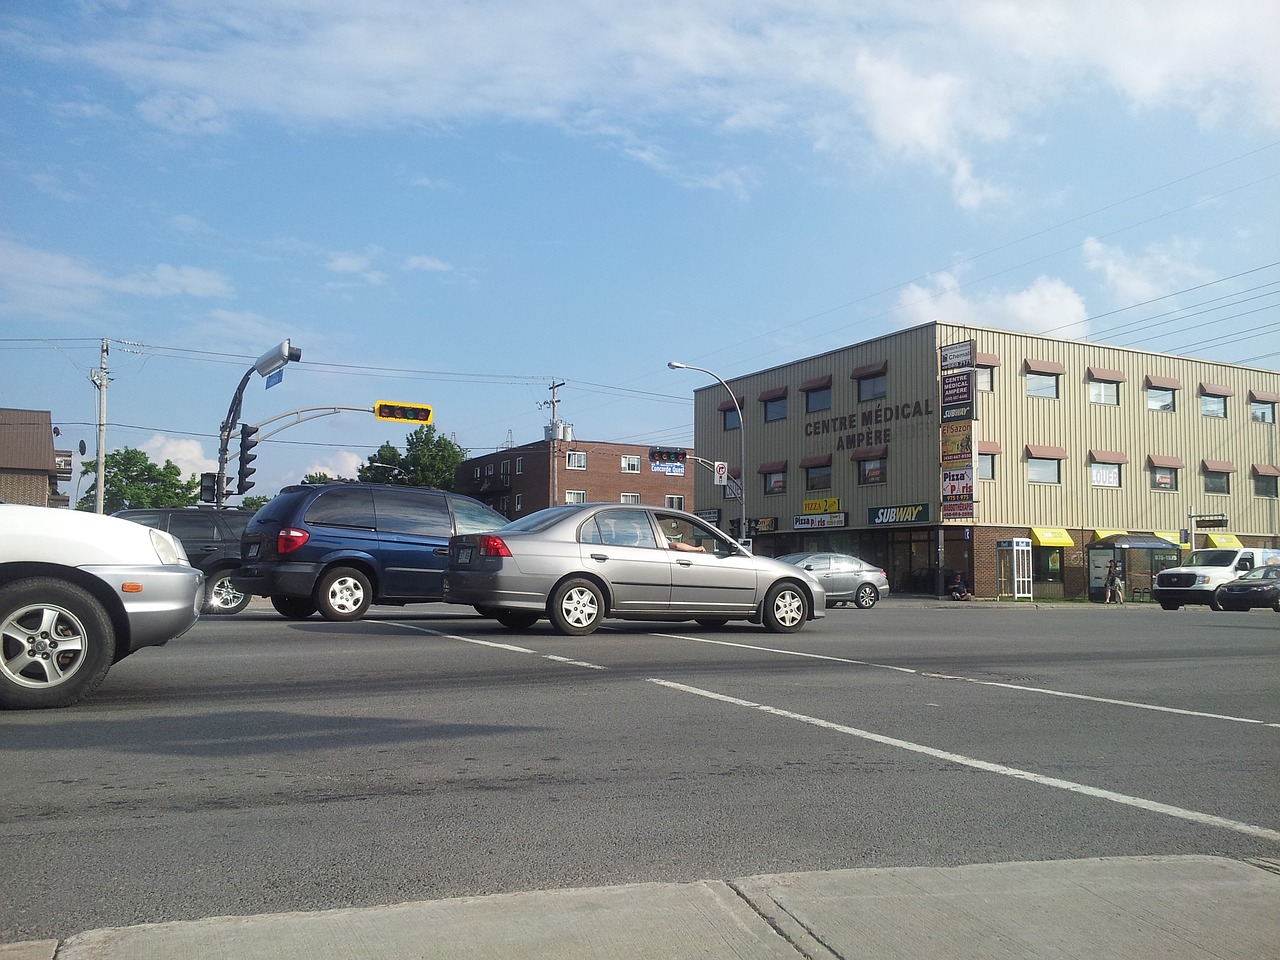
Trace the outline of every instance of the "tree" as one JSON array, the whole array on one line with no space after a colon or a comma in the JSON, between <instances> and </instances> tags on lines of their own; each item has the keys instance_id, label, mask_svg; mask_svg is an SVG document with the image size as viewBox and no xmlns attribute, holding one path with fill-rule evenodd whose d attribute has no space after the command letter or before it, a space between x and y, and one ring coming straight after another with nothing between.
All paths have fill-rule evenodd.
<instances>
[{"instance_id":1,"label":"tree","mask_svg":"<svg viewBox=\"0 0 1280 960\"><path fill-rule=\"evenodd\" d=\"M123 509L169 506L189 506L199 502L200 480L195 474L183 481L179 467L167 459L162 467L155 465L143 451L126 447L107 454L104 459L105 474L103 504L104 513L110 514ZM87 461L83 464L81 476L94 476L86 494L77 503L77 510L90 511L95 510L97 478L96 461Z\"/></svg>"},{"instance_id":2,"label":"tree","mask_svg":"<svg viewBox=\"0 0 1280 960\"><path fill-rule=\"evenodd\" d=\"M457 469L466 457L466 451L448 438L438 435L433 425L422 425L406 436L406 451L403 455L399 449L389 442L384 443L358 471L358 479L368 482L392 482L444 490L452 490Z\"/></svg>"},{"instance_id":3,"label":"tree","mask_svg":"<svg viewBox=\"0 0 1280 960\"><path fill-rule=\"evenodd\" d=\"M247 495L243 497L240 505L242 509L255 512L267 503L272 499L264 495Z\"/></svg>"}]
</instances>

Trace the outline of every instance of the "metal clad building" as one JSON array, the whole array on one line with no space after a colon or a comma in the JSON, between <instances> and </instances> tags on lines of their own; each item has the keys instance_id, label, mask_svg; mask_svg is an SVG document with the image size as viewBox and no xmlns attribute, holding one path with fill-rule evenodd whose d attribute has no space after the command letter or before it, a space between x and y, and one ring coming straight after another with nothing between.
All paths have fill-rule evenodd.
<instances>
[{"instance_id":1,"label":"metal clad building","mask_svg":"<svg viewBox=\"0 0 1280 960\"><path fill-rule=\"evenodd\" d=\"M700 453L739 474L739 447L745 438L748 533L757 552L774 555L808 549L838 549L884 565L897 591L934 593L941 577L960 571L981 596L999 593L995 543L1015 537L1033 540L1036 596L1083 597L1091 591L1088 546L1117 532L1158 534L1171 548L1130 557L1137 592L1157 567L1167 567L1198 523L1224 523L1196 539L1235 537L1243 546L1280 546L1280 444L1276 424L1280 379L1278 372L1124 348L945 323L932 323L727 381L742 405L745 436L724 387L716 383L695 391L695 440ZM940 349L972 340L974 353L972 518L943 519ZM702 470L697 477L696 500L699 511L718 511L720 526L739 536L740 502Z\"/></svg>"}]
</instances>

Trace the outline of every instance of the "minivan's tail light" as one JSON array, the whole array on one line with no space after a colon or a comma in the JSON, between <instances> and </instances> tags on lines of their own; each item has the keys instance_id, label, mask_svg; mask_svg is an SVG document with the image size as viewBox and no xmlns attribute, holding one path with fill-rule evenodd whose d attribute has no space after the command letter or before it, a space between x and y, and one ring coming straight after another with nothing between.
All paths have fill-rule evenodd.
<instances>
[{"instance_id":1,"label":"minivan's tail light","mask_svg":"<svg viewBox=\"0 0 1280 960\"><path fill-rule=\"evenodd\" d=\"M496 536L490 534L480 535L477 547L478 555L488 557L512 557L512 553L503 540Z\"/></svg>"},{"instance_id":2,"label":"minivan's tail light","mask_svg":"<svg viewBox=\"0 0 1280 960\"><path fill-rule=\"evenodd\" d=\"M309 539L309 532L301 529L284 527L279 530L277 537L277 554L284 555L301 548Z\"/></svg>"}]
</instances>

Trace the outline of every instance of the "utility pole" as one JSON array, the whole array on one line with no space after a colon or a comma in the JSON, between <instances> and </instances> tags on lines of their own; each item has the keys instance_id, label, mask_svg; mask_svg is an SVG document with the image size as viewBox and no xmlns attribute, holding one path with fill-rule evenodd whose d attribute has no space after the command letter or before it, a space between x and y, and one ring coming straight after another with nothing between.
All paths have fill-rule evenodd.
<instances>
[{"instance_id":1,"label":"utility pole","mask_svg":"<svg viewBox=\"0 0 1280 960\"><path fill-rule=\"evenodd\" d=\"M90 372L89 379L97 388L99 396L97 426L96 477L95 486L95 512L101 515L104 511L105 462L107 398L109 340L104 338L101 342L100 365L98 370Z\"/></svg>"},{"instance_id":2,"label":"utility pole","mask_svg":"<svg viewBox=\"0 0 1280 960\"><path fill-rule=\"evenodd\" d=\"M557 390L567 384L563 381L557 383L554 379L549 389L551 393L551 400L541 402L538 406L551 409L551 419L547 434L549 449L550 475L550 496L549 505L554 506L558 504L558 441L560 434Z\"/></svg>"}]
</instances>

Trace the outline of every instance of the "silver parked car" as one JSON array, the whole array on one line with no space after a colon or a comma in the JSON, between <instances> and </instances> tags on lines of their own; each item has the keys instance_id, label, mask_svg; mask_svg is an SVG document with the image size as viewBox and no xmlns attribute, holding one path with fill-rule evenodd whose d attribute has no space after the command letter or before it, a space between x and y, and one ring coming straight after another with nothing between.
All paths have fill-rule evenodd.
<instances>
[{"instance_id":1,"label":"silver parked car","mask_svg":"<svg viewBox=\"0 0 1280 960\"><path fill-rule=\"evenodd\" d=\"M866 610L889 594L889 585L886 572L881 568L851 555L826 552L788 554L777 559L801 567L821 582L825 589L827 607L852 604Z\"/></svg>"},{"instance_id":2,"label":"silver parked car","mask_svg":"<svg viewBox=\"0 0 1280 960\"><path fill-rule=\"evenodd\" d=\"M472 606L511 629L526 629L544 617L563 635L590 635L605 618L637 620L694 620L706 626L721 626L733 619L761 623L772 632L796 632L809 620L825 616L825 596L819 582L797 568L768 558L756 557L715 528L683 511L641 506L600 503L549 507L488 533L453 536L450 542L449 567L444 577L443 600Z\"/></svg>"}]
</instances>

